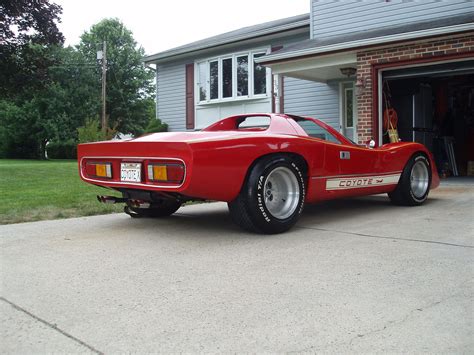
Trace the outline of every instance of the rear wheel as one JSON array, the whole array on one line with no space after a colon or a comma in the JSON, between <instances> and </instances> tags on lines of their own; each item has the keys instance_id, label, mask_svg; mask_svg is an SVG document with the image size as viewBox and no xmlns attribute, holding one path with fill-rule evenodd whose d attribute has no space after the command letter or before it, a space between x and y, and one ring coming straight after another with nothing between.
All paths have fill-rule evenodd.
<instances>
[{"instance_id":1,"label":"rear wheel","mask_svg":"<svg viewBox=\"0 0 474 355\"><path fill-rule=\"evenodd\" d=\"M253 232L270 234L281 233L291 228L297 221L302 211L305 198L305 184L302 168L287 156L272 156L261 160L253 167L238 197L228 204L231 216L234 222L243 228Z\"/></svg>"},{"instance_id":2,"label":"rear wheel","mask_svg":"<svg viewBox=\"0 0 474 355\"><path fill-rule=\"evenodd\" d=\"M392 203L399 205L414 206L422 204L427 199L431 182L431 169L429 159L423 154L417 153L407 163L403 171L398 184L395 190L388 194Z\"/></svg>"},{"instance_id":3,"label":"rear wheel","mask_svg":"<svg viewBox=\"0 0 474 355\"><path fill-rule=\"evenodd\" d=\"M152 203L149 208L141 208L133 207L129 205L125 206L124 212L128 214L133 218L148 217L164 217L169 216L176 212L181 206L181 202L174 200L164 200L157 202Z\"/></svg>"}]
</instances>

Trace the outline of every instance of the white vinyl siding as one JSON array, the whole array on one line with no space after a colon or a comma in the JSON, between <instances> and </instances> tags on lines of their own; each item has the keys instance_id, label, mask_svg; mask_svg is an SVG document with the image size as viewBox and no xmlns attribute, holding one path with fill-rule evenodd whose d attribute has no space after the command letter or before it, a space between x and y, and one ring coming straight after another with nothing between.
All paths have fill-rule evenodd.
<instances>
[{"instance_id":1,"label":"white vinyl siding","mask_svg":"<svg viewBox=\"0 0 474 355\"><path fill-rule=\"evenodd\" d=\"M331 82L327 84L286 77L284 79L284 113L306 116L317 118L339 131L340 127L339 102L339 86L337 82Z\"/></svg>"},{"instance_id":2,"label":"white vinyl siding","mask_svg":"<svg viewBox=\"0 0 474 355\"><path fill-rule=\"evenodd\" d=\"M169 131L181 131L186 130L186 123L185 119L186 115L185 98L185 63L169 64L162 64L157 67L157 117L169 125Z\"/></svg>"},{"instance_id":3,"label":"white vinyl siding","mask_svg":"<svg viewBox=\"0 0 474 355\"><path fill-rule=\"evenodd\" d=\"M463 0L450 0L443 1L435 0L413 1L405 1L395 0L391 1L377 0L353 1L355 0L339 1L322 1L312 0L311 7L311 18L312 38L324 38L352 33L359 31L363 31L419 22L459 15L467 14L474 11L474 2Z\"/></svg>"}]
</instances>

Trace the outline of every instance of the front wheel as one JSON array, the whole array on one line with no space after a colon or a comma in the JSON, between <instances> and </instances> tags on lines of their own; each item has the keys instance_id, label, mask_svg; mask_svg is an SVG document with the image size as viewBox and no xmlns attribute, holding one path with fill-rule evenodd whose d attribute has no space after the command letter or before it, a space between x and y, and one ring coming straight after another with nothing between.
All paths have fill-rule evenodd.
<instances>
[{"instance_id":1,"label":"front wheel","mask_svg":"<svg viewBox=\"0 0 474 355\"><path fill-rule=\"evenodd\" d=\"M244 185L238 197L228 204L231 217L235 223L245 229L253 232L269 234L281 233L291 228L297 221L303 209L305 197L305 182L302 167L289 157L285 156L271 156L261 160L252 168Z\"/></svg>"},{"instance_id":2,"label":"front wheel","mask_svg":"<svg viewBox=\"0 0 474 355\"><path fill-rule=\"evenodd\" d=\"M396 189L388 194L391 202L397 205L413 206L420 205L427 199L431 183L431 169L429 159L423 154L417 153L409 160L404 169L401 176Z\"/></svg>"}]
</instances>

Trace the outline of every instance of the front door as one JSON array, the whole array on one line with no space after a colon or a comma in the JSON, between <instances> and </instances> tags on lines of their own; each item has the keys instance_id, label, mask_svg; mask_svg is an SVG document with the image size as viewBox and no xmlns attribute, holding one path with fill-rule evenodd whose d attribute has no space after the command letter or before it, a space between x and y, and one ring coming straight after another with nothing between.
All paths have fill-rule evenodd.
<instances>
[{"instance_id":1,"label":"front door","mask_svg":"<svg viewBox=\"0 0 474 355\"><path fill-rule=\"evenodd\" d=\"M341 133L352 141L357 142L357 129L356 131L357 123L357 104L355 95L355 91L354 82L342 82L341 85Z\"/></svg>"}]
</instances>

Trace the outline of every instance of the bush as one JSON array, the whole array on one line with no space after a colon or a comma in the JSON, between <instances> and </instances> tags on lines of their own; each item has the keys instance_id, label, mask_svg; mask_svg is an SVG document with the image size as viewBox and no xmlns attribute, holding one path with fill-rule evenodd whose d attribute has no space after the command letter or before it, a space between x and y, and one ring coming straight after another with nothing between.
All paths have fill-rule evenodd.
<instances>
[{"instance_id":1,"label":"bush","mask_svg":"<svg viewBox=\"0 0 474 355\"><path fill-rule=\"evenodd\" d=\"M78 137L79 143L85 143L90 142L101 141L106 140L106 136L104 134L99 128L99 121L94 119L87 119L84 126L77 128L78 133Z\"/></svg>"},{"instance_id":2,"label":"bush","mask_svg":"<svg viewBox=\"0 0 474 355\"><path fill-rule=\"evenodd\" d=\"M168 126L165 122L164 124L160 119L151 118L147 126L144 131L144 133L149 133L164 132L168 131Z\"/></svg>"},{"instance_id":3,"label":"bush","mask_svg":"<svg viewBox=\"0 0 474 355\"><path fill-rule=\"evenodd\" d=\"M18 105L12 102L0 99L0 158L24 158L35 159L41 157L40 148L40 141L34 133L35 131L37 117L28 110L27 105Z\"/></svg>"},{"instance_id":4,"label":"bush","mask_svg":"<svg viewBox=\"0 0 474 355\"><path fill-rule=\"evenodd\" d=\"M77 159L77 142L72 139L60 142L56 142L52 141L46 147L47 155L49 159Z\"/></svg>"}]
</instances>

